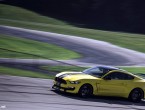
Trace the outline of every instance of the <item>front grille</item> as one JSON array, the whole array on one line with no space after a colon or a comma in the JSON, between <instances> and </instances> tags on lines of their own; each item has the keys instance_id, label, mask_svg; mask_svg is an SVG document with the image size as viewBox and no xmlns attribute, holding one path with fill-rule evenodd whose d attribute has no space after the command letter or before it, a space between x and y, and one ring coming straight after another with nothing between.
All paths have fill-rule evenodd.
<instances>
[{"instance_id":1,"label":"front grille","mask_svg":"<svg viewBox=\"0 0 145 110\"><path fill-rule=\"evenodd\" d=\"M61 78L57 77L55 77L55 81L56 81L60 83L67 84L66 81Z\"/></svg>"}]
</instances>

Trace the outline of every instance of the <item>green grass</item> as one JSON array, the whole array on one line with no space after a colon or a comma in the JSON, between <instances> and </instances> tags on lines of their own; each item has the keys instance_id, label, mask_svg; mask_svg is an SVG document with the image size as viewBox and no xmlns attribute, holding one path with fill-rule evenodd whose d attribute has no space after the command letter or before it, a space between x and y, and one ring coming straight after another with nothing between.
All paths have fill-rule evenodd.
<instances>
[{"instance_id":1,"label":"green grass","mask_svg":"<svg viewBox=\"0 0 145 110\"><path fill-rule=\"evenodd\" d=\"M27 71L29 70L24 70L13 68L2 66L0 66L0 75L10 75L17 76L28 77L37 78L52 79L54 78L54 76L47 74L37 72ZM41 66L40 68L45 70L49 70L48 71L57 73L65 71L83 71L83 70L88 68L89 67L85 67L81 68L83 67L68 66L53 66L47 65L49 66ZM139 76L141 74L139 73L144 73L145 75L145 67L121 67L121 68L130 72L134 74L137 74L137 72Z\"/></svg>"},{"instance_id":2,"label":"green grass","mask_svg":"<svg viewBox=\"0 0 145 110\"><path fill-rule=\"evenodd\" d=\"M56 59L71 59L80 57L80 55L72 51L62 48L61 47L50 44L40 42L32 40L29 40L24 38L20 38L14 37L3 35L0 34L0 57L6 57L10 58L8 57L15 58L39 58Z\"/></svg>"},{"instance_id":3,"label":"green grass","mask_svg":"<svg viewBox=\"0 0 145 110\"><path fill-rule=\"evenodd\" d=\"M59 72L68 71L84 71L82 70L87 69L87 67L83 67L69 66L53 66L47 65L49 66L45 65L47 66L41 66L40 68L44 69L45 70L51 71L59 73Z\"/></svg>"},{"instance_id":4,"label":"green grass","mask_svg":"<svg viewBox=\"0 0 145 110\"><path fill-rule=\"evenodd\" d=\"M25 9L20 8L15 6L6 5L2 4L0 4L0 18L2 19L6 19L17 20L31 22L35 22L52 24L66 25L67 24L63 22L49 17L49 18L38 14Z\"/></svg>"},{"instance_id":5,"label":"green grass","mask_svg":"<svg viewBox=\"0 0 145 110\"><path fill-rule=\"evenodd\" d=\"M120 67L123 69L134 74L139 76L145 79L145 67Z\"/></svg>"},{"instance_id":6,"label":"green grass","mask_svg":"<svg viewBox=\"0 0 145 110\"><path fill-rule=\"evenodd\" d=\"M0 75L6 75L19 76L26 77L39 78L49 79L53 79L55 77L50 75L37 72L35 72L24 70L12 68L1 66L0 67Z\"/></svg>"},{"instance_id":7,"label":"green grass","mask_svg":"<svg viewBox=\"0 0 145 110\"><path fill-rule=\"evenodd\" d=\"M119 67L121 68L128 71L132 73L144 73L145 75L145 67Z\"/></svg>"},{"instance_id":8,"label":"green grass","mask_svg":"<svg viewBox=\"0 0 145 110\"><path fill-rule=\"evenodd\" d=\"M142 52L145 52L145 35L138 34L134 34L119 32L113 32L97 30L81 28L76 27L69 25L65 22L51 18L42 16L24 9L12 6L2 5L1 3L0 8L0 18L3 18L1 19L0 20L0 24L5 25L9 25L18 27L22 27L32 29L47 31L65 34L72 35L80 36L90 38L104 41L109 42L116 45L127 48ZM17 21L18 20L20 21Z\"/></svg>"},{"instance_id":9,"label":"green grass","mask_svg":"<svg viewBox=\"0 0 145 110\"><path fill-rule=\"evenodd\" d=\"M82 70L86 69L90 67L84 67L70 66L53 66L47 65L45 66L41 66L40 68L51 71L57 72L70 71L84 71ZM118 67L132 73L145 73L145 67Z\"/></svg>"},{"instance_id":10,"label":"green grass","mask_svg":"<svg viewBox=\"0 0 145 110\"><path fill-rule=\"evenodd\" d=\"M44 69L45 70L52 71L56 73L62 72L65 71L78 71L79 72L84 70L90 67L85 67L81 68L83 67L68 66L41 66L40 68ZM132 73L141 77L145 79L145 67L120 67L120 68Z\"/></svg>"},{"instance_id":11,"label":"green grass","mask_svg":"<svg viewBox=\"0 0 145 110\"><path fill-rule=\"evenodd\" d=\"M19 27L24 27L24 28L40 30L72 35L80 36L104 41L109 42L116 45L131 49L142 52L145 52L145 35L138 34L134 34L119 32L104 31L91 29L80 28L70 25L65 22L48 17L42 16L38 14L22 8L12 6L0 4L0 24L3 25L7 25ZM38 58L43 57L41 58L62 59L69 59L81 57L77 53L64 49L60 47L49 44L43 43L36 41L28 40L20 38L7 36L3 35L0 35L0 57L25 58ZM33 72L17 69L4 67L0 66L0 74L5 74L23 76L30 77L51 78L51 77L44 74ZM68 66L44 66L40 68L42 68L47 70L56 72L69 71L82 71L83 69L78 67ZM145 73L145 67L120 67L130 72L135 73Z\"/></svg>"}]
</instances>

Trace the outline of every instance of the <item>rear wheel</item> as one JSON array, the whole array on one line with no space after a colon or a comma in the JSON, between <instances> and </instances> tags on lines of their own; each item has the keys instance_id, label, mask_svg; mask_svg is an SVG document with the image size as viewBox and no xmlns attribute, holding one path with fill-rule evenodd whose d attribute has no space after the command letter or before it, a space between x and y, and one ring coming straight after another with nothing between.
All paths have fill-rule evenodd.
<instances>
[{"instance_id":1,"label":"rear wheel","mask_svg":"<svg viewBox=\"0 0 145 110\"><path fill-rule=\"evenodd\" d=\"M86 98L92 95L93 93L93 87L89 84L85 84L82 86L81 87L79 91L79 95L84 98Z\"/></svg>"},{"instance_id":2,"label":"rear wheel","mask_svg":"<svg viewBox=\"0 0 145 110\"><path fill-rule=\"evenodd\" d=\"M129 99L133 102L140 102L143 97L143 95L144 95L142 90L137 88L133 90L132 90L129 96Z\"/></svg>"}]
</instances>

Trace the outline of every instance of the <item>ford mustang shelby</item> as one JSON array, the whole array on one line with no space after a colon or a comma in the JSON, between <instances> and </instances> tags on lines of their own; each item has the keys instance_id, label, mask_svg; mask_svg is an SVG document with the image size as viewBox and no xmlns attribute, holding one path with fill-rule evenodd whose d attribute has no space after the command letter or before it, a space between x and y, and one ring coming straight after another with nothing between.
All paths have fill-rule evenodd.
<instances>
[{"instance_id":1,"label":"ford mustang shelby","mask_svg":"<svg viewBox=\"0 0 145 110\"><path fill-rule=\"evenodd\" d=\"M105 66L98 66L91 68L87 69L82 72L64 72L58 73L55 77L53 88L56 90L62 91L70 93L77 93L82 97L87 97L92 95L107 96L114 96L127 98L134 102L138 102L145 97L144 92L145 94L145 79L121 69L115 67Z\"/></svg>"}]
</instances>

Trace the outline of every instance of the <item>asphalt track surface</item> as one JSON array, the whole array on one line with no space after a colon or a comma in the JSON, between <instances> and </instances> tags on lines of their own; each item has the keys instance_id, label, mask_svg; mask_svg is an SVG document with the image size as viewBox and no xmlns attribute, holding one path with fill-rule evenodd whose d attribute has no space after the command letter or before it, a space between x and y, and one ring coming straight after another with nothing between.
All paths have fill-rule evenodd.
<instances>
[{"instance_id":1,"label":"asphalt track surface","mask_svg":"<svg viewBox=\"0 0 145 110\"><path fill-rule=\"evenodd\" d=\"M13 76L6 76L0 75L0 110L89 110L87 109L94 110L125 110L123 109L132 110L145 110L145 102L143 101L140 103L132 103L126 100L126 99L106 97L93 97L86 99L80 98L76 95L59 93L54 91L51 89L53 81L48 79L30 78L21 77ZM144 65L145 57L144 53L139 53L134 51L118 47L108 43L89 39L72 36L57 34L46 32L31 30L24 29L4 26L0 26L0 33L20 37L22 37L39 41L55 44L77 52L83 55L84 58L67 61L66 62L73 64L94 64L117 65ZM47 60L21 59L0 59L0 63L4 62L9 64L10 63L35 63L33 64L40 63L45 64L54 62Z\"/></svg>"},{"instance_id":2,"label":"asphalt track surface","mask_svg":"<svg viewBox=\"0 0 145 110\"><path fill-rule=\"evenodd\" d=\"M54 92L51 88L53 81L48 79L29 78L13 76L6 76L0 75L0 110L89 110L87 109L94 110L144 110L145 108L145 102L143 101L139 103L134 103L127 101L129 100L119 98L103 97L94 97L86 99L80 98L76 95Z\"/></svg>"},{"instance_id":3,"label":"asphalt track surface","mask_svg":"<svg viewBox=\"0 0 145 110\"><path fill-rule=\"evenodd\" d=\"M83 57L79 59L75 59L67 61L63 61L72 64L76 64L81 65L86 64L90 65L91 64L98 65L96 64L106 65L125 66L130 66L134 65L139 66L144 66L145 64L145 54L131 50L119 47L106 42L94 40L92 39L84 38L73 36L58 34L47 32L32 30L20 28L5 26L0 25L0 32L1 34L5 34L13 36L21 37L25 38L39 41L53 44L58 45L63 47L74 51L80 53ZM39 62L40 63L48 63L52 61L47 60L41 60L27 59L22 61L21 59L14 59L17 62L27 62L31 63L31 62L35 63ZM7 61L12 61L13 63L13 59L5 59L1 59L1 62L6 60Z\"/></svg>"}]
</instances>

